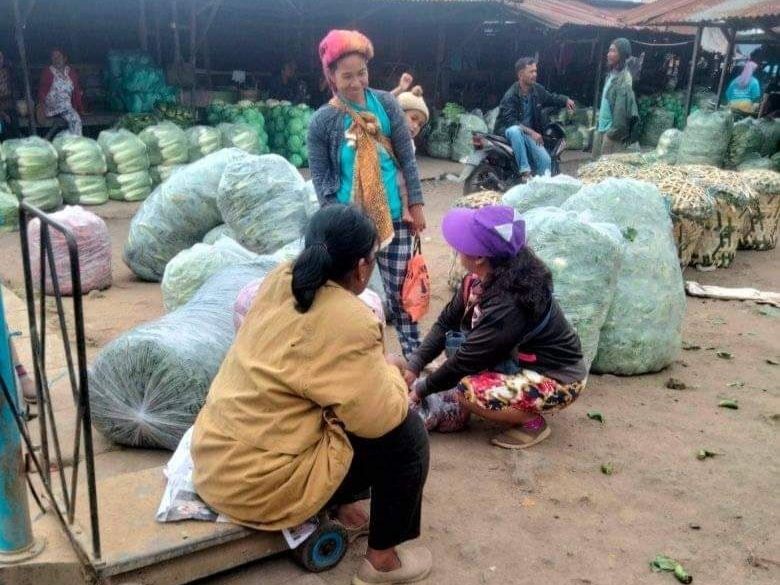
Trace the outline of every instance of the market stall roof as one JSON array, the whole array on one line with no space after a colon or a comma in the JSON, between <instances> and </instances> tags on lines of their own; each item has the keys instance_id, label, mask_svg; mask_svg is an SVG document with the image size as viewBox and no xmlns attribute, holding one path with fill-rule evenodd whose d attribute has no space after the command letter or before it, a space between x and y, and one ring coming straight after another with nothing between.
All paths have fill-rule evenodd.
<instances>
[{"instance_id":1,"label":"market stall roof","mask_svg":"<svg viewBox=\"0 0 780 585\"><path fill-rule=\"evenodd\" d=\"M713 2L712 0L658 0L624 12L620 18L626 24L634 26L654 26L677 25L685 26L734 24L740 26L766 22L777 24L780 19L780 3L776 0L722 0Z\"/></svg>"},{"instance_id":2,"label":"market stall roof","mask_svg":"<svg viewBox=\"0 0 780 585\"><path fill-rule=\"evenodd\" d=\"M618 19L614 10L599 7L576 0L516 0L511 3L515 11L525 15L551 28L559 29L565 26L580 26L610 28L629 28Z\"/></svg>"}]
</instances>

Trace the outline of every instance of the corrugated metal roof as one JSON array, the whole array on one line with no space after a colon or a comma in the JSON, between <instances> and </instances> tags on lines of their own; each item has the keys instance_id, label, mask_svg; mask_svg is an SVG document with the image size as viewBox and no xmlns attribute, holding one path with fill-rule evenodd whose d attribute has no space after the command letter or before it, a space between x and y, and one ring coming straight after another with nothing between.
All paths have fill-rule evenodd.
<instances>
[{"instance_id":1,"label":"corrugated metal roof","mask_svg":"<svg viewBox=\"0 0 780 585\"><path fill-rule=\"evenodd\" d=\"M625 26L616 17L614 11L593 6L577 0L516 0L512 3L515 10L521 14L525 14L543 24L552 28L560 28L566 25L572 25L615 28L621 28Z\"/></svg>"},{"instance_id":2,"label":"corrugated metal roof","mask_svg":"<svg viewBox=\"0 0 780 585\"><path fill-rule=\"evenodd\" d=\"M655 0L657 1L624 12L620 17L622 21L629 25L650 26L658 26L670 24L705 24L729 21L743 21L765 17L772 18L780 18L780 3L776 0L722 0L718 1L696 0Z\"/></svg>"}]
</instances>

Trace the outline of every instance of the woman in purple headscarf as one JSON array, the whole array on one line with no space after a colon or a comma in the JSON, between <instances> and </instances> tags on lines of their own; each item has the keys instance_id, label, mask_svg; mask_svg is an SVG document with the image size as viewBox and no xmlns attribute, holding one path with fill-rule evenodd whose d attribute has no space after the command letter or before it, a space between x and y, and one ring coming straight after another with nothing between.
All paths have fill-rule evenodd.
<instances>
[{"instance_id":1,"label":"woman in purple headscarf","mask_svg":"<svg viewBox=\"0 0 780 585\"><path fill-rule=\"evenodd\" d=\"M752 104L756 104L761 101L762 92L759 81L755 78L754 73L758 66L754 61L747 61L740 75L731 82L728 87L726 93L726 100L731 105L737 104L741 102L745 102L749 103L752 109Z\"/></svg>"}]
</instances>

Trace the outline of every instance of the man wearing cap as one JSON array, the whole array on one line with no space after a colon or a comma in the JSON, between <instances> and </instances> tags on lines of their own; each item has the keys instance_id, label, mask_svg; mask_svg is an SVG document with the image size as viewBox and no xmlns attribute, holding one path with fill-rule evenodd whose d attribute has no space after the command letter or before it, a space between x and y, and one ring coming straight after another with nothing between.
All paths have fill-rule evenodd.
<instances>
[{"instance_id":1,"label":"man wearing cap","mask_svg":"<svg viewBox=\"0 0 780 585\"><path fill-rule=\"evenodd\" d=\"M458 252L462 264L469 271L460 288L442 312L420 347L410 358L405 378L411 389L410 400L417 404L432 394L457 388L459 404L469 412L490 420L508 424L509 428L491 440L494 445L518 450L532 446L549 436L550 430L542 413L570 405L584 388L587 374L579 339L553 295L551 272L526 244L524 221L513 208L502 206L489 206L479 209L453 209L443 218L442 230L446 241ZM425 379L418 376L443 350L447 356L446 361Z\"/></svg>"},{"instance_id":2,"label":"man wearing cap","mask_svg":"<svg viewBox=\"0 0 780 585\"><path fill-rule=\"evenodd\" d=\"M639 119L638 107L633 89L633 80L627 64L632 55L630 42L624 38L618 38L611 43L607 55L607 63L610 69L605 84L599 112L594 155L609 154L619 152L638 139Z\"/></svg>"}]
</instances>

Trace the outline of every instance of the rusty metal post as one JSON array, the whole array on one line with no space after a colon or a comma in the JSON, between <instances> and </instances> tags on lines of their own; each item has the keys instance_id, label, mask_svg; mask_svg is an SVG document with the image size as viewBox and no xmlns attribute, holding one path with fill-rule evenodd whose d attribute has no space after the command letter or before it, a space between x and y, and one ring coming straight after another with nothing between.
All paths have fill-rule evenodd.
<instances>
[{"instance_id":1,"label":"rusty metal post","mask_svg":"<svg viewBox=\"0 0 780 585\"><path fill-rule=\"evenodd\" d=\"M703 27L699 26L696 33L692 55L686 92L685 111L686 120L691 111L692 99L696 66L698 60L703 31Z\"/></svg>"}]
</instances>

